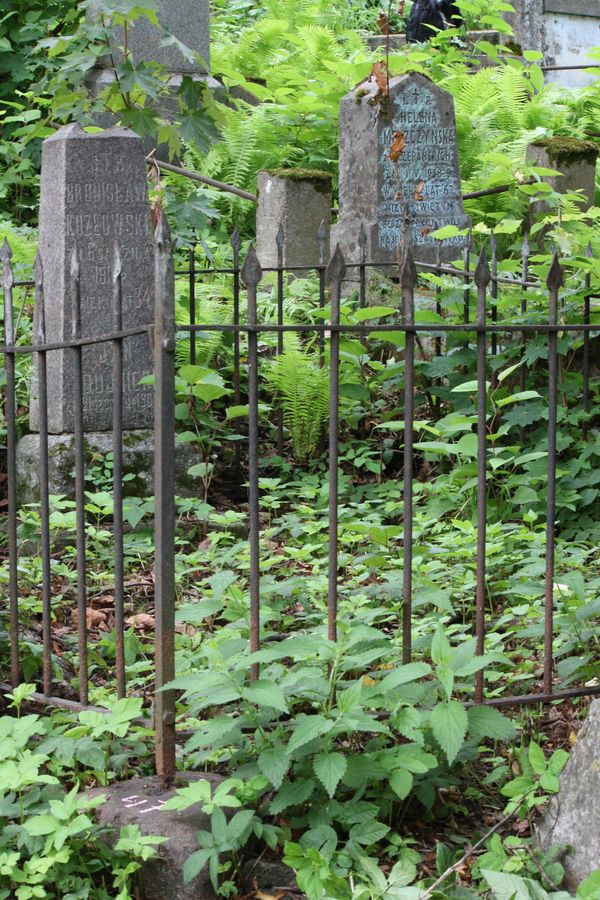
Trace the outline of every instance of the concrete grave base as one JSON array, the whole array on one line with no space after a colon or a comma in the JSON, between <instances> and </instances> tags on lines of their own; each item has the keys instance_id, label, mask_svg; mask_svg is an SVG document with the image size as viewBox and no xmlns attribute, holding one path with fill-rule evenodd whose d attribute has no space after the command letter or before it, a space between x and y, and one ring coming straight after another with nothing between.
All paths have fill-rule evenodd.
<instances>
[{"instance_id":1,"label":"concrete grave base","mask_svg":"<svg viewBox=\"0 0 600 900\"><path fill-rule=\"evenodd\" d=\"M174 795L177 788L192 780L205 779L215 787L224 780L220 776L212 774L200 775L192 773L180 773L173 788L165 790L157 778L139 778L88 791L91 796L106 795L106 802L95 811L97 822L115 827L113 841L117 840L121 826L135 824L139 826L142 834L168 837L167 841L157 848L158 856L143 863L140 873L140 900L212 900L216 897L206 866L190 884L185 885L183 879L183 866L187 857L200 848L195 835L198 830L210 830L210 817L203 813L198 804L182 811L164 811L161 806Z\"/></svg>"},{"instance_id":2,"label":"concrete grave base","mask_svg":"<svg viewBox=\"0 0 600 900\"><path fill-rule=\"evenodd\" d=\"M131 474L135 477L125 483L125 495L145 497L154 495L154 436L151 430L140 430L123 432L123 464L124 474ZM50 494L63 495L73 499L75 487L74 456L74 434L69 434L49 435L49 478ZM20 504L39 502L40 496L39 470L40 434L33 433L22 437L17 446L17 491ZM201 496L202 486L198 478L193 478L186 473L192 465L201 461L197 450L190 443L177 446L175 456L175 469L176 491L179 496ZM108 432L88 432L84 436L87 467L112 451L112 434Z\"/></svg>"},{"instance_id":3,"label":"concrete grave base","mask_svg":"<svg viewBox=\"0 0 600 900\"><path fill-rule=\"evenodd\" d=\"M543 849L560 846L569 848L561 861L565 869L565 887L574 894L579 884L596 869L600 867L600 831L597 826L600 819L600 701L596 700L591 704L587 719L580 732L567 764L560 777L560 789L558 794L553 796L537 830L538 838Z\"/></svg>"}]
</instances>

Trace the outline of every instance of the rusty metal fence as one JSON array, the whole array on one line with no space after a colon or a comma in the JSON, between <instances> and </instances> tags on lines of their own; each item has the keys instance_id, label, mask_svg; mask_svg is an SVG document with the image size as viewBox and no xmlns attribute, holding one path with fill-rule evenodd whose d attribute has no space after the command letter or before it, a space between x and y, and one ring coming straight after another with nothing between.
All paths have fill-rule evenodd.
<instances>
[{"instance_id":1,"label":"rusty metal fence","mask_svg":"<svg viewBox=\"0 0 600 900\"><path fill-rule=\"evenodd\" d=\"M566 322L559 313L565 270L555 255L544 286L529 273L529 244L524 245L522 270L516 275L499 274L495 244L490 247L490 264L483 248L474 271L469 267L470 247L466 250L462 269L440 263L415 265L410 249L399 248L397 279L402 304L396 321L343 324L340 311L344 282L353 268L359 308L366 304L368 272L377 267L366 260L364 228L359 232L360 261L345 261L338 246L329 261L325 259L325 232L318 234L320 264L303 268L317 276L319 307L328 305L327 322L285 324L284 298L287 269L283 264L284 234L280 230L273 294L276 305L276 322L259 321L258 293L264 274L252 246L242 262L239 237L232 237L233 266L198 270L193 249L186 269L175 272L166 219L161 215L155 235L155 319L153 327L122 329L121 255L115 246L112 286L114 327L110 334L92 338L81 335L78 264L74 255L70 283L74 304L71 340L49 344L45 336L43 274L39 256L35 266L36 328L33 344L19 345L15 339L12 270L8 245L2 249L4 318L2 354L5 366L4 410L6 425L8 584L7 600L10 643L10 683L0 685L6 691L20 683L18 502L16 465L17 415L15 399L15 360L22 353L34 359L40 410L40 534L43 664L42 682L34 701L77 709L88 704L88 659L85 480L82 347L102 342L112 347L113 420L114 574L116 651L116 696L126 695L123 529L123 345L129 338L146 332L153 339L155 394L154 445L155 509L154 513L155 667L154 720L157 774L169 782L175 772L176 730L176 691L160 689L175 677L175 350L178 337L190 341L190 360L195 363L198 344L207 335L218 331L233 337L234 401L248 403L247 459L236 461L245 468L248 488L250 652L258 651L261 645L260 522L259 471L261 432L259 420L259 339L266 334L276 337L276 353L282 353L285 332L316 338L322 361L329 371L328 482L328 572L327 631L330 641L337 638L339 575L338 554L338 506L340 373L340 340L342 335L405 334L404 420L402 488L403 520L402 553L402 654L405 664L412 659L415 418L415 348L420 335L430 335L439 355L444 337L457 333L476 346L477 420L477 529L475 614L473 628L478 654L483 654L486 635L486 528L488 515L487 384L490 357L497 354L501 340L525 343L531 335L546 335L548 350L548 441L543 679L538 692L486 698L483 671L476 674L469 704L487 703L496 706L532 704L600 693L600 684L556 690L553 659L558 380L558 334L583 335L582 408L590 411L591 343L599 327L591 322L592 285L585 275L582 314L578 322ZM58 351L71 353L75 393L75 478L78 657L79 703L55 697L52 673L52 584L49 507L46 356ZM464 293L462 321L415 322L415 295L420 271L457 278ZM199 279L218 273L232 279L234 316L229 324L197 321L196 289ZM544 289L547 300L546 321L500 321L497 302L499 286L505 284L520 292L522 314L527 310L527 291ZM175 324L175 276L188 279L190 323ZM246 355L247 397L240 381L242 337ZM281 449L284 428L277 422L277 440ZM247 317L241 321L242 299L247 305ZM252 667L251 678L258 678L258 665ZM437 287L437 311L442 312Z\"/></svg>"}]
</instances>

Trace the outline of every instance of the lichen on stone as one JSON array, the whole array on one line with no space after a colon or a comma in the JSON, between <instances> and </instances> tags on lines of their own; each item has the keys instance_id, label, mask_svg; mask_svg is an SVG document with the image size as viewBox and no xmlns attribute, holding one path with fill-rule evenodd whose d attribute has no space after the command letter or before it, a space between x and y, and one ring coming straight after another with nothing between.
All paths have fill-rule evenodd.
<instances>
[{"instance_id":1,"label":"lichen on stone","mask_svg":"<svg viewBox=\"0 0 600 900\"><path fill-rule=\"evenodd\" d=\"M565 136L556 136L535 141L534 146L543 148L551 161L557 164L573 164L579 162L586 162L595 163L600 153L598 146L593 142Z\"/></svg>"},{"instance_id":2,"label":"lichen on stone","mask_svg":"<svg viewBox=\"0 0 600 900\"><path fill-rule=\"evenodd\" d=\"M294 181L302 181L306 180L332 183L332 174L321 170L304 168L273 168L275 169L266 170L268 174L274 177L288 179Z\"/></svg>"}]
</instances>

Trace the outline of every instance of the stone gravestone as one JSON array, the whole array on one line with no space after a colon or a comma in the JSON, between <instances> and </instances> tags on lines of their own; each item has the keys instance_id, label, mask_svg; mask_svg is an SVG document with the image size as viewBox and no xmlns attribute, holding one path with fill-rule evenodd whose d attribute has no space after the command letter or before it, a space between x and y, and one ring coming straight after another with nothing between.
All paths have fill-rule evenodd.
<instances>
[{"instance_id":1,"label":"stone gravestone","mask_svg":"<svg viewBox=\"0 0 600 900\"><path fill-rule=\"evenodd\" d=\"M442 262L459 259L467 240L466 236L457 235L439 242L430 235L442 226L455 225L461 230L469 229L470 222L463 209L453 98L421 74L408 74L392 78L389 83L389 96L382 95L379 87L371 77L342 99L340 111L339 220L332 232L332 245L339 243L348 263L359 260L358 234L361 223L365 226L367 237L367 261L396 266L397 247L407 232L416 261L435 263L438 243Z\"/></svg>"},{"instance_id":2,"label":"stone gravestone","mask_svg":"<svg viewBox=\"0 0 600 900\"><path fill-rule=\"evenodd\" d=\"M156 5L157 11L158 27L145 17L140 17L127 30L127 45L132 54L135 64L152 61L164 65L168 72L191 75L208 72L210 59L210 13L209 0L157 0ZM124 45L123 27L115 27L111 35L111 47L117 48ZM100 0L92 0L88 7L87 17L91 21L98 21L100 14ZM202 63L189 59L187 54L182 53L178 44L182 44L201 57Z\"/></svg>"},{"instance_id":3,"label":"stone gravestone","mask_svg":"<svg viewBox=\"0 0 600 900\"><path fill-rule=\"evenodd\" d=\"M574 894L580 882L600 866L600 831L598 824L600 817L600 701L596 700L591 704L587 719L580 732L569 759L560 777L560 789L558 794L552 797L538 829L538 838L543 849L548 850L552 847L565 847L566 853L561 861L565 869L565 886Z\"/></svg>"},{"instance_id":4,"label":"stone gravestone","mask_svg":"<svg viewBox=\"0 0 600 900\"><path fill-rule=\"evenodd\" d=\"M77 251L80 270L81 300L81 333L83 337L100 336L114 331L111 278L116 241L122 257L122 312L124 329L152 324L154 315L154 248L142 139L127 129L114 127L101 133L87 134L77 125L68 125L43 142L39 246L43 265L47 342L68 341L72 336L73 302L70 272L73 250ZM153 393L150 385L139 386L140 379L152 373L152 353L148 335L138 335L124 340L124 378L123 427L128 430L153 426ZM110 431L112 427L112 349L109 342L83 348L84 430L90 432ZM61 351L48 354L48 423L50 433L69 433L74 430L72 353ZM38 410L34 401L30 419L31 430L38 431Z\"/></svg>"},{"instance_id":5,"label":"stone gravestone","mask_svg":"<svg viewBox=\"0 0 600 900\"><path fill-rule=\"evenodd\" d=\"M172 95L177 91L184 77L206 83L210 90L218 94L223 87L209 75L210 53L210 0L156 0L158 27L145 17L140 17L127 29L127 46L131 53L134 64L155 62L163 65L170 75L168 83L169 91L154 102L160 116L167 120L177 116L179 107ZM100 58L97 68L92 69L86 81L91 92L95 97L115 81L110 56ZM110 29L108 37L114 62L122 61L121 47L125 44L122 26L115 26ZM97 23L101 15L99 0L91 0L86 15L90 22ZM94 117L97 125L106 128L115 123L115 117L109 112L100 112ZM153 150L156 142L154 138L148 138L145 143L147 151ZM167 147L160 147L157 157L168 155Z\"/></svg>"}]
</instances>

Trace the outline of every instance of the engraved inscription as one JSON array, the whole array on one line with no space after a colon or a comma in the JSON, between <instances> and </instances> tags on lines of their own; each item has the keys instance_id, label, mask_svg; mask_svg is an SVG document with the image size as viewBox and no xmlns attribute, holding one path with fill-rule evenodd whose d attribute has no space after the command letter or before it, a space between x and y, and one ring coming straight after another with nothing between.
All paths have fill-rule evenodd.
<instances>
[{"instance_id":1,"label":"engraved inscription","mask_svg":"<svg viewBox=\"0 0 600 900\"><path fill-rule=\"evenodd\" d=\"M408 223L410 244L414 247L425 246L435 247L437 241L430 236L432 232L446 225L455 225L463 230L467 224L462 204L460 180L456 160L456 135L452 120L441 107L438 98L423 85L412 84L400 88L392 99L392 121L380 127L378 136L379 170L378 239L380 249L392 252L396 250ZM403 135L403 148L395 161L389 156L397 134ZM461 248L464 244L464 236L457 235L444 240L443 246Z\"/></svg>"}]
</instances>

